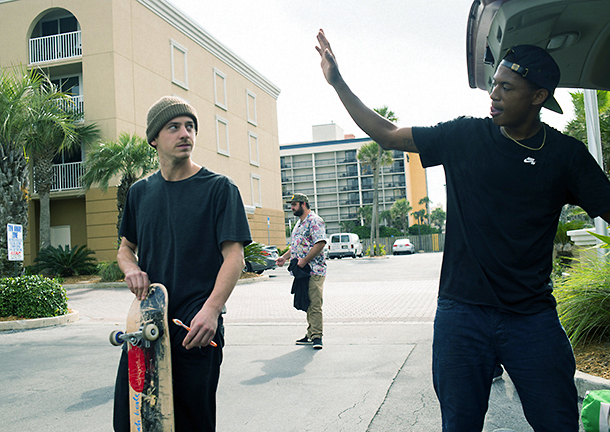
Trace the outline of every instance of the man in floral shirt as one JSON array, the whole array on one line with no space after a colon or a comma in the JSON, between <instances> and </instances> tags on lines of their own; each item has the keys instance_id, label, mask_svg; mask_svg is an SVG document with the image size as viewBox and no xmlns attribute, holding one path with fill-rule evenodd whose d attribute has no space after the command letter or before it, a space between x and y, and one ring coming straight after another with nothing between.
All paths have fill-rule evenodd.
<instances>
[{"instance_id":1,"label":"man in floral shirt","mask_svg":"<svg viewBox=\"0 0 610 432\"><path fill-rule=\"evenodd\" d=\"M295 260L298 267L303 268L308 264L311 268L308 292L310 303L307 309L307 317L308 327L306 336L296 341L296 345L312 345L314 349L322 349L323 323L322 307L323 299L323 285L326 273L326 263L322 251L327 241L324 220L310 209L308 196L298 193L293 195L289 201L293 214L300 218L292 232L290 249L276 260L277 265L282 267L288 259Z\"/></svg>"}]
</instances>

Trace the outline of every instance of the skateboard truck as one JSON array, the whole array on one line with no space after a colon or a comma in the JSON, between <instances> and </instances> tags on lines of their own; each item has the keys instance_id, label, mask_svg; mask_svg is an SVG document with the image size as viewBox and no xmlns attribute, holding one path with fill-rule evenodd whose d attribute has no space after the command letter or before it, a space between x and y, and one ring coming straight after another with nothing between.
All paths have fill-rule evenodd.
<instances>
[{"instance_id":1,"label":"skateboard truck","mask_svg":"<svg viewBox=\"0 0 610 432\"><path fill-rule=\"evenodd\" d=\"M149 348L151 342L157 340L159 337L159 327L153 323L147 323L140 327L138 331L130 333L125 333L119 330L112 331L109 337L110 343L115 346L119 346L128 341L132 346L140 346L144 348Z\"/></svg>"}]
</instances>

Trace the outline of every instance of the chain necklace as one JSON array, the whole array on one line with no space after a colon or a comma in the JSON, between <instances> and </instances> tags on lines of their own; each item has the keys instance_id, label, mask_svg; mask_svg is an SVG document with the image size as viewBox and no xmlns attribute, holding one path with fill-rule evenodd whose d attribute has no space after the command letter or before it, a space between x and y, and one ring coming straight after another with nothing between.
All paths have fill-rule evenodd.
<instances>
[{"instance_id":1,"label":"chain necklace","mask_svg":"<svg viewBox=\"0 0 610 432\"><path fill-rule=\"evenodd\" d=\"M544 125L544 123L542 126L544 134L542 144L537 148L532 148L525 145L518 141L508 134L508 133L504 127L503 125L501 128L501 130L504 136L510 139L514 142L520 146L533 151L541 150L544 146L546 141L546 129Z\"/></svg>"}]
</instances>

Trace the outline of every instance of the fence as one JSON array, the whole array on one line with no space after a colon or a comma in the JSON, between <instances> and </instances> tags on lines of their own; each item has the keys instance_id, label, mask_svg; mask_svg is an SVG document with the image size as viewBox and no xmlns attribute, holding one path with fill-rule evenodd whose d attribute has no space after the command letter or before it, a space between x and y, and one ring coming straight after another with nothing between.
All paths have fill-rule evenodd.
<instances>
[{"instance_id":1,"label":"fence","mask_svg":"<svg viewBox=\"0 0 610 432\"><path fill-rule=\"evenodd\" d=\"M395 240L399 238L408 238L414 246L416 252L440 252L444 251L445 234L429 234L427 235L416 235L412 236L380 238L379 243L380 245L385 246L386 254L392 254L392 246ZM361 239L364 252L370 248L370 238L365 239Z\"/></svg>"}]
</instances>

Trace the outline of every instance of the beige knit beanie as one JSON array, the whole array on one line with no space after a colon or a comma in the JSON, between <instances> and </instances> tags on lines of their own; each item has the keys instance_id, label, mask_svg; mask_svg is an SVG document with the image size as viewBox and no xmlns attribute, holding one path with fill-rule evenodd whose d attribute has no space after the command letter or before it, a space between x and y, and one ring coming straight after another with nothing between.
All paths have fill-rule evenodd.
<instances>
[{"instance_id":1,"label":"beige knit beanie","mask_svg":"<svg viewBox=\"0 0 610 432\"><path fill-rule=\"evenodd\" d=\"M195 124L195 129L198 133L198 122L196 110L189 104L181 98L173 96L164 96L152 105L148 112L147 119L147 127L146 132L147 140L149 144L156 139L161 129L172 119L181 116L188 116L192 118Z\"/></svg>"}]
</instances>

